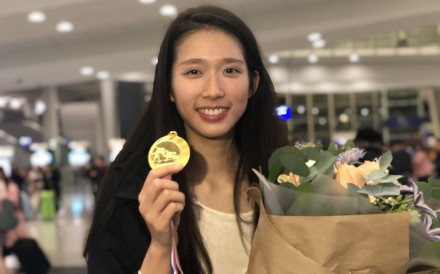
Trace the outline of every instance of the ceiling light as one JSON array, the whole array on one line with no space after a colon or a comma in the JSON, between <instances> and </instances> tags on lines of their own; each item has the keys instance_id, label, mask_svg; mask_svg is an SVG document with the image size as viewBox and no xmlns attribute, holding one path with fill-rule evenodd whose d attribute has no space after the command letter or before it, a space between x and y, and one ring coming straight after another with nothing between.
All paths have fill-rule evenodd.
<instances>
[{"instance_id":1,"label":"ceiling light","mask_svg":"<svg viewBox=\"0 0 440 274\"><path fill-rule=\"evenodd\" d=\"M323 39L322 38L322 37L321 33L317 32L313 32L309 34L307 38L309 42L313 42L319 40Z\"/></svg>"},{"instance_id":2,"label":"ceiling light","mask_svg":"<svg viewBox=\"0 0 440 274\"><path fill-rule=\"evenodd\" d=\"M94 71L94 68L90 66L84 66L86 67L82 67L80 70L80 74L84 76L88 76L93 75Z\"/></svg>"},{"instance_id":3,"label":"ceiling light","mask_svg":"<svg viewBox=\"0 0 440 274\"><path fill-rule=\"evenodd\" d=\"M319 125L323 126L327 124L327 119L324 117L320 117L318 121Z\"/></svg>"},{"instance_id":4,"label":"ceiling light","mask_svg":"<svg viewBox=\"0 0 440 274\"><path fill-rule=\"evenodd\" d=\"M308 62L311 63L317 63L319 59L317 55L315 54L310 54L308 57Z\"/></svg>"},{"instance_id":5,"label":"ceiling light","mask_svg":"<svg viewBox=\"0 0 440 274\"><path fill-rule=\"evenodd\" d=\"M312 47L315 48L321 48L325 47L326 43L326 41L324 39L320 39L320 40L313 41L312 43Z\"/></svg>"},{"instance_id":6,"label":"ceiling light","mask_svg":"<svg viewBox=\"0 0 440 274\"><path fill-rule=\"evenodd\" d=\"M2 108L6 107L7 104L9 100L7 97L0 97L0 108Z\"/></svg>"},{"instance_id":7,"label":"ceiling light","mask_svg":"<svg viewBox=\"0 0 440 274\"><path fill-rule=\"evenodd\" d=\"M350 122L350 117L345 113L343 113L339 115L339 120L340 122L345 124Z\"/></svg>"},{"instance_id":8,"label":"ceiling light","mask_svg":"<svg viewBox=\"0 0 440 274\"><path fill-rule=\"evenodd\" d=\"M39 100L37 101L36 101L34 109L34 113L38 116L43 115L45 112L47 108L47 107L44 101Z\"/></svg>"},{"instance_id":9,"label":"ceiling light","mask_svg":"<svg viewBox=\"0 0 440 274\"><path fill-rule=\"evenodd\" d=\"M57 24L56 28L58 32L62 32L64 33L73 31L74 27L74 25L70 22L66 21L62 21Z\"/></svg>"},{"instance_id":10,"label":"ceiling light","mask_svg":"<svg viewBox=\"0 0 440 274\"><path fill-rule=\"evenodd\" d=\"M306 110L305 106L301 105L300 104L297 108L297 112L300 114L304 114L306 111Z\"/></svg>"},{"instance_id":11,"label":"ceiling light","mask_svg":"<svg viewBox=\"0 0 440 274\"><path fill-rule=\"evenodd\" d=\"M316 115L314 116L318 115L320 111L318 107L313 107L311 111L313 115Z\"/></svg>"},{"instance_id":12,"label":"ceiling light","mask_svg":"<svg viewBox=\"0 0 440 274\"><path fill-rule=\"evenodd\" d=\"M109 78L110 77L110 73L107 71L100 71L96 73L96 77L100 80L104 80Z\"/></svg>"},{"instance_id":13,"label":"ceiling light","mask_svg":"<svg viewBox=\"0 0 440 274\"><path fill-rule=\"evenodd\" d=\"M348 58L351 63L355 63L359 61L360 58L358 54L354 53L352 53L348 56L350 57Z\"/></svg>"},{"instance_id":14,"label":"ceiling light","mask_svg":"<svg viewBox=\"0 0 440 274\"><path fill-rule=\"evenodd\" d=\"M364 117L368 116L370 113L369 109L367 108L363 108L360 110L360 114Z\"/></svg>"},{"instance_id":15,"label":"ceiling light","mask_svg":"<svg viewBox=\"0 0 440 274\"><path fill-rule=\"evenodd\" d=\"M46 15L42 12L38 11L34 11L30 13L29 13L27 17L28 21L32 23L40 23L45 21L46 17Z\"/></svg>"},{"instance_id":16,"label":"ceiling light","mask_svg":"<svg viewBox=\"0 0 440 274\"><path fill-rule=\"evenodd\" d=\"M23 99L18 98L14 98L10 100L9 104L11 108L16 110L22 108L20 107L24 104Z\"/></svg>"},{"instance_id":17,"label":"ceiling light","mask_svg":"<svg viewBox=\"0 0 440 274\"><path fill-rule=\"evenodd\" d=\"M155 0L139 0L139 3L144 4L151 4L157 1Z\"/></svg>"},{"instance_id":18,"label":"ceiling light","mask_svg":"<svg viewBox=\"0 0 440 274\"><path fill-rule=\"evenodd\" d=\"M173 5L165 5L160 8L160 14L163 16L172 17L177 15L177 8Z\"/></svg>"},{"instance_id":19,"label":"ceiling light","mask_svg":"<svg viewBox=\"0 0 440 274\"><path fill-rule=\"evenodd\" d=\"M279 62L279 58L278 55L274 54L273 54L269 56L269 62L273 64L275 64Z\"/></svg>"},{"instance_id":20,"label":"ceiling light","mask_svg":"<svg viewBox=\"0 0 440 274\"><path fill-rule=\"evenodd\" d=\"M154 57L151 59L151 63L154 65L156 65L158 62L158 57Z\"/></svg>"}]
</instances>

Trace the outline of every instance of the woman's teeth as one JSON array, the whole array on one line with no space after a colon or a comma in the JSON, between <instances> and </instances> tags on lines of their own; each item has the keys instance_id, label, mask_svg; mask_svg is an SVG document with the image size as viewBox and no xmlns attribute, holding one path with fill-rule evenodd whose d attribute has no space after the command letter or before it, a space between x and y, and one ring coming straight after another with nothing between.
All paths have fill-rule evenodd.
<instances>
[{"instance_id":1,"label":"woman's teeth","mask_svg":"<svg viewBox=\"0 0 440 274\"><path fill-rule=\"evenodd\" d=\"M203 114L212 116L214 115L218 115L225 112L226 110L225 108L209 109L203 108L205 109L199 109L199 112L203 113Z\"/></svg>"}]
</instances>

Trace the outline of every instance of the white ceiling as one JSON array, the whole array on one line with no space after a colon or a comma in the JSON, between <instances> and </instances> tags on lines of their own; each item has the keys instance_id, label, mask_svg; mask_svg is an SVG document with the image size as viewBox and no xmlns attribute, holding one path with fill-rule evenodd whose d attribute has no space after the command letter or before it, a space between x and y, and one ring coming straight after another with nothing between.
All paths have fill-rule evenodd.
<instances>
[{"instance_id":1,"label":"white ceiling","mask_svg":"<svg viewBox=\"0 0 440 274\"><path fill-rule=\"evenodd\" d=\"M117 79L132 79L152 80L154 67L150 61L157 53L161 39L171 19L160 16L158 10L163 4L173 4L181 11L189 7L204 4L214 4L230 9L245 20L253 30L266 57L275 52L289 52L310 47L306 37L310 32L317 31L321 32L328 43L361 39L412 28L428 26L436 26L440 24L440 1L436 0L206 0L158 0L152 5L142 5L136 0L0 0L0 94L21 90L87 81L94 78L81 76L78 69L87 64L98 70L107 70ZM415 54L409 60L404 56L388 57L387 66L390 71L415 64L418 72L426 77L422 84L440 84L440 51L433 50L426 57ZM304 58L295 57L293 53L291 58L278 66L291 66L300 71L307 70L307 64ZM28 13L35 9L45 12L47 16L46 21L40 24L31 24L26 19ZM57 33L54 25L63 20L74 22L75 30L70 33ZM380 56L367 59L373 69L383 67L384 58ZM326 69L332 69L335 64L334 60ZM406 70L404 78L412 73Z\"/></svg>"}]
</instances>

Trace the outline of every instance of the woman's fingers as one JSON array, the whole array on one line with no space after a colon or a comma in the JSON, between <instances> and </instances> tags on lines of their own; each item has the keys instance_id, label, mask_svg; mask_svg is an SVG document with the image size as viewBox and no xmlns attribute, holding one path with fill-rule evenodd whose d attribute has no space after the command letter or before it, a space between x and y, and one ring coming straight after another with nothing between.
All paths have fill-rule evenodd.
<instances>
[{"instance_id":1,"label":"woman's fingers","mask_svg":"<svg viewBox=\"0 0 440 274\"><path fill-rule=\"evenodd\" d=\"M150 231L153 240L163 246L168 248L171 244L171 236L170 225L171 221L183 211L185 204L185 197L183 193L179 191L179 187L178 183L172 180L172 175L179 172L183 169L183 165L178 164L161 167L150 171L145 181L142 189L138 197L139 201L139 210L143 217Z\"/></svg>"},{"instance_id":2,"label":"woman's fingers","mask_svg":"<svg viewBox=\"0 0 440 274\"><path fill-rule=\"evenodd\" d=\"M154 169L150 171L145 181L142 189L139 195L139 200L144 199L150 197L154 200L163 188L164 189L168 188L171 189L178 190L178 184L172 181L171 180L171 175L180 172L184 167L180 164L175 164L173 165L169 165Z\"/></svg>"}]
</instances>

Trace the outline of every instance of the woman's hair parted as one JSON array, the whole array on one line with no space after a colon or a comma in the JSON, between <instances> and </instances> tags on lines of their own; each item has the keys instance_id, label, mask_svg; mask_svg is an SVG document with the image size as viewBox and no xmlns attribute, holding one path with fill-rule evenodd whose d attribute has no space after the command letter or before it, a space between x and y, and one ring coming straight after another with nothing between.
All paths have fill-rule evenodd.
<instances>
[{"instance_id":1,"label":"woman's hair parted","mask_svg":"<svg viewBox=\"0 0 440 274\"><path fill-rule=\"evenodd\" d=\"M240 44L249 72L249 84L251 89L256 92L249 98L247 108L237 124L235 130L235 142L240 158L235 176L234 195L234 204L236 212L240 212L238 200L241 178L245 175L249 181L257 183L257 179L253 173L252 168L262 169L263 173L267 173L267 162L273 150L287 144L286 126L275 114L277 99L272 82L264 66L257 42L251 30L242 20L232 13L222 8L211 6L203 6L189 9L179 14L169 27L163 39L160 49L156 67L152 98L147 109L140 119L121 151L110 167L98 193L94 218L84 253L86 257L88 251L97 235L103 230L111 215L114 207L114 196L123 184L132 174L132 166L139 161L145 162L145 169L149 168L146 161L148 149L155 140L165 135L172 130L177 131L179 136L186 137L183 122L174 103L170 100L172 69L180 43L190 34L205 29L214 29L222 31L232 36ZM174 176L186 198L186 205L181 215L181 221L179 227L179 252L184 273L202 273L202 265L206 266L208 273L212 273L211 263L200 234L191 200L191 195L184 171ZM112 184L107 183L108 179L116 168L124 171L121 180ZM260 79L257 87L253 87L253 78L258 72Z\"/></svg>"}]
</instances>

